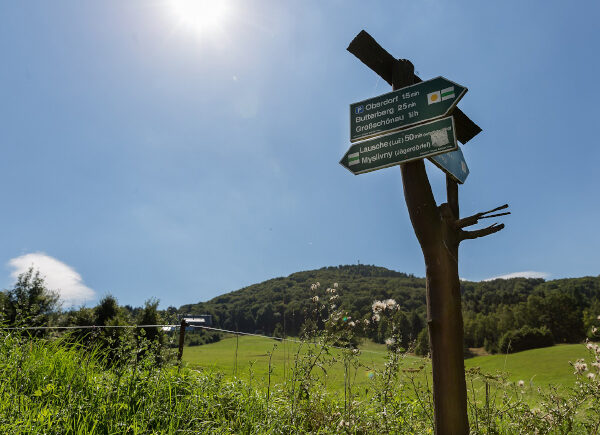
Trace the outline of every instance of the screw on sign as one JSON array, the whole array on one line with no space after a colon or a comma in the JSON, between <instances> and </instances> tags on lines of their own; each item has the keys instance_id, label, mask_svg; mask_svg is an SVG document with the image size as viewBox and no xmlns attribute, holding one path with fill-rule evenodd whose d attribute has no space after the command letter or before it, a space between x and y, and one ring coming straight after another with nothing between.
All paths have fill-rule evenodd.
<instances>
[{"instance_id":1,"label":"screw on sign","mask_svg":"<svg viewBox=\"0 0 600 435\"><path fill-rule=\"evenodd\" d=\"M463 328L458 270L458 248L461 241L490 235L504 228L504 224L494 224L482 229L467 231L463 229L476 224L482 219L506 215L510 212L493 213L509 207L505 205L461 219L459 213L457 175L446 174L447 202L438 206L435 201L425 169L423 157L400 164L405 199L415 234L422 248L427 274L426 284L427 318L431 351L434 398L435 434L468 434L467 399L463 355ZM395 58L386 51L365 31L361 31L349 45L348 50L390 84L399 95L407 94L409 99L414 90L413 85L422 81L414 74L414 67L410 61ZM455 137L464 144L482 130L454 105L451 114L454 121ZM456 97L458 90L445 86L424 93L430 106L435 106ZM443 165L457 166L459 172L469 173L461 153L436 163L445 169ZM372 108L377 111L389 110L391 104L400 104L400 100L392 102L387 96L381 101L381 106ZM350 168L350 160L347 154L346 167ZM362 164L360 149L357 164ZM414 106L406 109L412 111L420 111ZM366 113L368 107L364 104L361 112ZM389 113L374 118L389 117ZM439 159L449 154L438 154Z\"/></svg>"}]
</instances>

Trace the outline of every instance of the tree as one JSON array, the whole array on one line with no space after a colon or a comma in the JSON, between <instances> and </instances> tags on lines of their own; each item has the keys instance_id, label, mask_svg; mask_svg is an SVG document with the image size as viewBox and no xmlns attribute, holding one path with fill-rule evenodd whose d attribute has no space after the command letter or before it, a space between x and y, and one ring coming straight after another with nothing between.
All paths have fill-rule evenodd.
<instances>
[{"instance_id":1,"label":"tree","mask_svg":"<svg viewBox=\"0 0 600 435\"><path fill-rule=\"evenodd\" d=\"M119 312L119 308L118 303L115 297L111 295L108 295L103 298L95 308L96 325L106 325L108 321L117 316Z\"/></svg>"},{"instance_id":2,"label":"tree","mask_svg":"<svg viewBox=\"0 0 600 435\"><path fill-rule=\"evenodd\" d=\"M44 279L39 272L30 267L27 271L19 275L13 289L9 290L4 290L2 299L0 300L5 318L10 325L27 326L47 326L51 316L59 307L59 296L57 292L47 289Z\"/></svg>"},{"instance_id":3,"label":"tree","mask_svg":"<svg viewBox=\"0 0 600 435\"><path fill-rule=\"evenodd\" d=\"M155 299L150 299L144 302L145 304L138 318L138 323L142 325L155 325L163 323L158 309L159 300ZM156 340L162 343L163 335L157 327L145 327L144 330L146 338L152 341Z\"/></svg>"}]
</instances>

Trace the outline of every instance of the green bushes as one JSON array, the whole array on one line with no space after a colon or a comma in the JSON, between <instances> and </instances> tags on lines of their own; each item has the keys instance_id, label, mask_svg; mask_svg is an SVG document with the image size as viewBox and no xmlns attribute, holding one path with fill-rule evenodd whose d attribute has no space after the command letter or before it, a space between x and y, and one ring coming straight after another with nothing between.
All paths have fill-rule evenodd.
<instances>
[{"instance_id":1,"label":"green bushes","mask_svg":"<svg viewBox=\"0 0 600 435\"><path fill-rule=\"evenodd\" d=\"M550 330L544 326L540 328L532 328L528 326L525 326L517 330L511 330L502 335L498 344L500 352L505 353L511 353L536 348L552 346L554 343L553 336Z\"/></svg>"}]
</instances>

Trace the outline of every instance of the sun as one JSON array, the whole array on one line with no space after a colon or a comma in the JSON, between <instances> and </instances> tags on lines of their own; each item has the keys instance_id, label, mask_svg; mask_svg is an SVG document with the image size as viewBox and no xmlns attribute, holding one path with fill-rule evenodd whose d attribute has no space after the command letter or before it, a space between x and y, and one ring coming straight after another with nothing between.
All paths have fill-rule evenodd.
<instances>
[{"instance_id":1,"label":"sun","mask_svg":"<svg viewBox=\"0 0 600 435\"><path fill-rule=\"evenodd\" d=\"M223 27L230 12L230 2L226 0L170 0L169 3L176 18L179 22L179 24L199 34L214 33Z\"/></svg>"}]
</instances>

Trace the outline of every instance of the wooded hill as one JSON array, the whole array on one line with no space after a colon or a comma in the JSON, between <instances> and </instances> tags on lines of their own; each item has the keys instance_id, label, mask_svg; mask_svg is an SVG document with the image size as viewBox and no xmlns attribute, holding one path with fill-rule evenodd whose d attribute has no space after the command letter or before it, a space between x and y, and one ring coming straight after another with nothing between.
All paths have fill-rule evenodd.
<instances>
[{"instance_id":1,"label":"wooded hill","mask_svg":"<svg viewBox=\"0 0 600 435\"><path fill-rule=\"evenodd\" d=\"M399 323L402 331L404 346L416 339L426 326L425 279L380 267L367 265L347 265L300 272L249 286L214 298L208 301L179 307L180 314L211 314L216 327L246 332L260 332L270 335L298 335L312 307L312 298L320 292L311 290L311 284L319 282L321 294L335 283L339 284L337 304L354 319L372 319L371 305L376 300L394 299L400 307ZM593 328L600 325L600 276L548 281L522 278L481 282L461 282L465 337L466 347L485 347L489 351L513 351L558 343L582 341L587 337L593 338ZM389 325L381 323L366 334L379 343L389 335Z\"/></svg>"}]
</instances>

